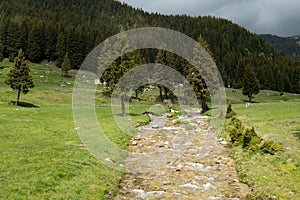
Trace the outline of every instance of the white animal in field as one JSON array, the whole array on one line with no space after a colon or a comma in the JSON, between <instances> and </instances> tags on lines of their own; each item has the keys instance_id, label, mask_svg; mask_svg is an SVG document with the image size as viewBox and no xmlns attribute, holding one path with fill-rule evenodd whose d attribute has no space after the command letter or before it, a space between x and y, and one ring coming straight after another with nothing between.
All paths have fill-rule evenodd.
<instances>
[{"instance_id":1,"label":"white animal in field","mask_svg":"<svg viewBox=\"0 0 300 200\"><path fill-rule=\"evenodd\" d=\"M247 107L245 108L250 107L251 103L250 105L250 102L246 102L245 107Z\"/></svg>"}]
</instances>

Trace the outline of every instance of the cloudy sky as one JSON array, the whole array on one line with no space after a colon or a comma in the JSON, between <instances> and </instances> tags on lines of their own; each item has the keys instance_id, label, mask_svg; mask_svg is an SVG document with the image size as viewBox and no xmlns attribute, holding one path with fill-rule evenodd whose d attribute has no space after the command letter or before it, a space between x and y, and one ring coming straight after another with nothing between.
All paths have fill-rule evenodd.
<instances>
[{"instance_id":1,"label":"cloudy sky","mask_svg":"<svg viewBox=\"0 0 300 200\"><path fill-rule=\"evenodd\" d=\"M208 15L220 17L228 19L246 28L251 31L259 34L264 33L269 33L281 36L292 36L300 34L300 0L120 0L128 4L142 9L149 12L158 12L164 14L187 14L193 16L203 16Z\"/></svg>"}]
</instances>

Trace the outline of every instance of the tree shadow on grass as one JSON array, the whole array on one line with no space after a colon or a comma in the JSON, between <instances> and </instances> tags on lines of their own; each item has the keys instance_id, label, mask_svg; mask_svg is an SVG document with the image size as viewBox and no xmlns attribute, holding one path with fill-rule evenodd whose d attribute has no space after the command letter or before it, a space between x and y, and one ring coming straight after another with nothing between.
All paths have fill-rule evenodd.
<instances>
[{"instance_id":1,"label":"tree shadow on grass","mask_svg":"<svg viewBox=\"0 0 300 200\"><path fill-rule=\"evenodd\" d=\"M295 132L292 134L300 140L300 132Z\"/></svg>"},{"instance_id":2,"label":"tree shadow on grass","mask_svg":"<svg viewBox=\"0 0 300 200\"><path fill-rule=\"evenodd\" d=\"M7 66L0 66L0 70L7 68L10 68Z\"/></svg>"},{"instance_id":3,"label":"tree shadow on grass","mask_svg":"<svg viewBox=\"0 0 300 200\"><path fill-rule=\"evenodd\" d=\"M17 106L29 108L40 108L40 106L35 105L31 103L23 102L19 102ZM11 101L11 102L14 106L16 102L15 101Z\"/></svg>"}]
</instances>

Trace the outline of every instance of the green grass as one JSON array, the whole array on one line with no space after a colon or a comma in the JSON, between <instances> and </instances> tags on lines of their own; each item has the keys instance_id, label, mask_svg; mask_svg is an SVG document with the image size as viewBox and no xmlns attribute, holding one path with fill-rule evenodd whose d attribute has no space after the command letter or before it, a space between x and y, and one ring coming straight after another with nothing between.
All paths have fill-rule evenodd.
<instances>
[{"instance_id":1,"label":"green grass","mask_svg":"<svg viewBox=\"0 0 300 200\"><path fill-rule=\"evenodd\" d=\"M59 69L45 63L37 64L31 64L33 78L36 86L27 95L21 95L21 101L23 106L15 106L10 102L15 101L17 93L11 90L8 85L3 83L12 64L4 60L0 65L0 138L1 142L0 151L0 199L110 199L117 191L119 181L122 176L122 172L108 168L93 157L82 143L74 127L72 108L72 98L73 84L75 77L76 71L70 71L70 78L62 77ZM113 121L110 109L106 106L111 104L106 98L100 97L95 101L100 102L101 100L105 104L97 104L97 115L104 131L120 148L126 149L130 136L121 131ZM137 110L133 118L134 123L143 123L150 120L147 116L142 115L142 111L146 106L135 107L133 103L133 109Z\"/></svg>"},{"instance_id":2,"label":"green grass","mask_svg":"<svg viewBox=\"0 0 300 200\"><path fill-rule=\"evenodd\" d=\"M110 199L117 191L119 181L122 177L122 172L108 168L92 156L83 144L74 128L72 109L72 94L76 71L70 71L70 78L62 77L60 71L55 67L45 63L37 64L31 64L32 73L36 87L26 95L21 95L22 106L15 107L12 103L16 98L16 91L12 91L4 82L11 63L5 61L0 64L0 138L1 142L0 151L0 199ZM257 133L266 139L271 139L282 143L284 150L273 156L256 154L244 151L239 147L231 148L231 155L236 159L241 180L248 183L254 190L253 195L265 199L270 196L275 196L279 199L299 199L300 168L299 151L300 138L299 134L300 130L300 95L286 94L280 97L279 92L269 91L262 91L256 96L252 105L248 108L243 107L246 99L239 90L227 89L227 98L233 102L233 110L237 112L239 117L246 125L255 127ZM128 139L137 131L135 126L149 122L149 116L141 114L145 111L154 111L161 115L161 109L156 105L157 89L141 94L141 101L131 101L128 115L131 119L133 126L126 127L126 131L121 130L116 123L111 112L110 99L104 97L98 92L95 99L96 105L96 112L99 122L107 137L121 148L126 150L128 143ZM97 89L101 90L101 86Z\"/></svg>"},{"instance_id":3,"label":"green grass","mask_svg":"<svg viewBox=\"0 0 300 200\"><path fill-rule=\"evenodd\" d=\"M295 101L300 101L300 95L298 94L284 93L281 97L280 92L276 91L265 90L261 90L258 94L254 96L253 102L256 103L261 103L276 102ZM234 104L239 104L244 103L249 99L245 96L243 96L241 90L227 88L226 90L227 100L232 102Z\"/></svg>"},{"instance_id":4,"label":"green grass","mask_svg":"<svg viewBox=\"0 0 300 200\"><path fill-rule=\"evenodd\" d=\"M278 199L300 199L300 143L300 139L299 135L300 131L300 106L299 95L287 94L285 95L290 98L285 101L274 99L275 102L261 103L256 103L247 108L242 104L233 104L233 110L238 113L237 117L242 120L244 125L249 127L254 126L256 131L262 138L279 142L283 147L283 151L279 152L274 155L255 153L243 150L240 146L231 148L231 154L237 162L239 175L242 182L246 182L253 189L252 198L255 199L269 199L275 197ZM270 101L267 98L264 102Z\"/></svg>"}]
</instances>

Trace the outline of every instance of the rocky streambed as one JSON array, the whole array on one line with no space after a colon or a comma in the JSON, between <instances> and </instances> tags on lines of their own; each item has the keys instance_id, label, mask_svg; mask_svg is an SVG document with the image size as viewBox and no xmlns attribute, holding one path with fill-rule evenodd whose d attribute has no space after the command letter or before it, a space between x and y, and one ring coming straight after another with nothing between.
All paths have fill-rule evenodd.
<instances>
[{"instance_id":1,"label":"rocky streambed","mask_svg":"<svg viewBox=\"0 0 300 200\"><path fill-rule=\"evenodd\" d=\"M240 183L237 176L235 162L229 157L225 142L214 138L213 142L207 143L207 137L211 132L208 121L208 117L199 115L192 116L180 116L179 119L173 120L166 119L166 116L157 117L151 116L152 120L150 124L140 128L139 133L132 138L128 156L124 163L125 174L123 179L120 184L120 191L115 200L150 199L240 199L244 199L249 191L247 185Z\"/></svg>"}]
</instances>

